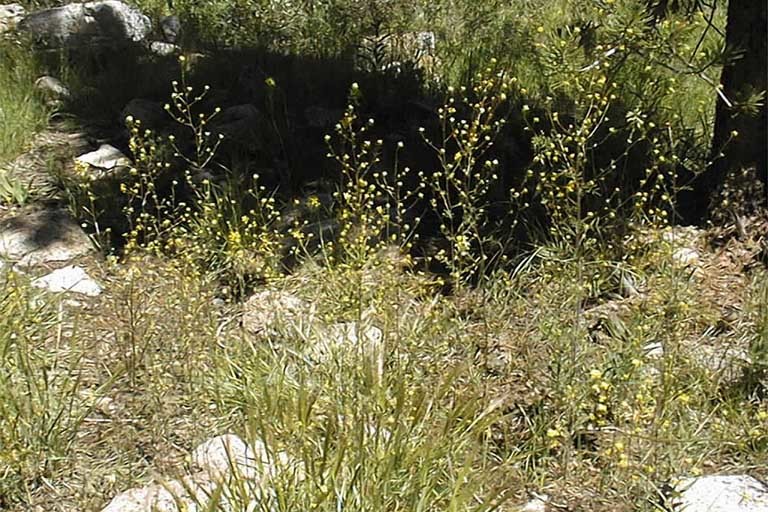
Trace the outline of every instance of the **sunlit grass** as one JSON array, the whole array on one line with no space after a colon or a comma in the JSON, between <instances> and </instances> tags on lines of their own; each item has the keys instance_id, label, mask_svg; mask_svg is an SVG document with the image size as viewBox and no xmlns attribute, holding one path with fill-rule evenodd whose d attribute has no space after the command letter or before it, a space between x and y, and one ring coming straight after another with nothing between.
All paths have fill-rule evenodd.
<instances>
[{"instance_id":1,"label":"sunlit grass","mask_svg":"<svg viewBox=\"0 0 768 512\"><path fill-rule=\"evenodd\" d=\"M34 84L39 75L39 69L28 50L11 42L0 41L0 163L7 161L22 152L36 132L44 127L48 119L48 110L35 90Z\"/></svg>"}]
</instances>

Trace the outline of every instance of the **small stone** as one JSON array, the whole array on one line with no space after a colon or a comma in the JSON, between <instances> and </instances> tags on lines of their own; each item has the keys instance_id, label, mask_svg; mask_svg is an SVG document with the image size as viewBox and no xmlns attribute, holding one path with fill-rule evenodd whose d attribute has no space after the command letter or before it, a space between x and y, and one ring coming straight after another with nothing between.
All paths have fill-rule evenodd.
<instances>
[{"instance_id":1,"label":"small stone","mask_svg":"<svg viewBox=\"0 0 768 512\"><path fill-rule=\"evenodd\" d=\"M131 162L120 150L108 144L103 144L96 150L77 157L76 161L82 164L86 164L90 166L101 170L110 171L115 169L129 167Z\"/></svg>"},{"instance_id":2,"label":"small stone","mask_svg":"<svg viewBox=\"0 0 768 512\"><path fill-rule=\"evenodd\" d=\"M662 239L666 242L678 247L685 245L689 246L693 244L704 236L704 231L698 228L691 226L676 226L665 229L662 235Z\"/></svg>"},{"instance_id":3,"label":"small stone","mask_svg":"<svg viewBox=\"0 0 768 512\"><path fill-rule=\"evenodd\" d=\"M333 127L343 116L345 112L341 109L333 109L320 106L309 106L304 111L304 116L309 128L326 129Z\"/></svg>"},{"instance_id":4,"label":"small stone","mask_svg":"<svg viewBox=\"0 0 768 512\"><path fill-rule=\"evenodd\" d=\"M102 288L86 272L82 267L76 266L67 266L56 270L40 278L34 280L31 284L35 287L42 288L55 293L68 292L77 293L89 296L99 296L102 292Z\"/></svg>"},{"instance_id":5,"label":"small stone","mask_svg":"<svg viewBox=\"0 0 768 512\"><path fill-rule=\"evenodd\" d=\"M315 344L310 348L310 355L320 361L330 360L336 353L346 356L351 355L362 355L371 359L370 360L379 379L383 374L384 361L383 338L383 332L378 327L367 325L361 327L357 322L336 323L319 331Z\"/></svg>"},{"instance_id":6,"label":"small stone","mask_svg":"<svg viewBox=\"0 0 768 512\"><path fill-rule=\"evenodd\" d=\"M342 322L330 326L327 332L328 336L326 339L331 345L338 346L357 346L362 345L368 347L376 347L380 346L383 338L382 330L374 326L365 326L361 328L356 322Z\"/></svg>"},{"instance_id":7,"label":"small stone","mask_svg":"<svg viewBox=\"0 0 768 512\"><path fill-rule=\"evenodd\" d=\"M768 485L752 477L745 475L713 475L701 477L684 479L674 486L674 493L678 495L672 502L672 512L768 512Z\"/></svg>"},{"instance_id":8,"label":"small stone","mask_svg":"<svg viewBox=\"0 0 768 512\"><path fill-rule=\"evenodd\" d=\"M549 500L548 495L541 495L537 496L519 509L519 512L547 512L547 504Z\"/></svg>"},{"instance_id":9,"label":"small stone","mask_svg":"<svg viewBox=\"0 0 768 512\"><path fill-rule=\"evenodd\" d=\"M207 510L207 505L216 486L205 478L206 475L192 475L179 480L173 480L166 483L128 490L114 497L101 512L194 512Z\"/></svg>"},{"instance_id":10,"label":"small stone","mask_svg":"<svg viewBox=\"0 0 768 512\"><path fill-rule=\"evenodd\" d=\"M233 476L237 478L265 482L275 477L282 470L293 470L297 478L303 478L303 473L286 452L282 451L270 450L262 440L257 440L250 445L234 434L225 434L206 441L193 450L191 457L192 465L200 470L216 482L222 482Z\"/></svg>"},{"instance_id":11,"label":"small stone","mask_svg":"<svg viewBox=\"0 0 768 512\"><path fill-rule=\"evenodd\" d=\"M56 100L61 100L69 98L71 94L68 88L59 80L53 77L45 75L39 78L35 82L36 88L51 99Z\"/></svg>"},{"instance_id":12,"label":"small stone","mask_svg":"<svg viewBox=\"0 0 768 512\"><path fill-rule=\"evenodd\" d=\"M243 307L242 325L245 331L257 335L274 335L282 328L290 326L302 329L304 324L311 324L314 317L314 307L308 303L292 294L282 291L265 290L255 294L248 299Z\"/></svg>"},{"instance_id":13,"label":"small stone","mask_svg":"<svg viewBox=\"0 0 768 512\"><path fill-rule=\"evenodd\" d=\"M504 351L498 348L490 351L486 354L485 364L486 370L493 375L501 375L505 374L507 369L509 366L509 355Z\"/></svg>"},{"instance_id":14,"label":"small stone","mask_svg":"<svg viewBox=\"0 0 768 512\"><path fill-rule=\"evenodd\" d=\"M664 348L662 342L653 342L645 345L643 348L646 357L653 359L658 359L664 356Z\"/></svg>"},{"instance_id":15,"label":"small stone","mask_svg":"<svg viewBox=\"0 0 768 512\"><path fill-rule=\"evenodd\" d=\"M121 111L119 122L123 125L129 116L135 121L139 121L142 128L155 129L171 121L171 116L166 112L162 103L141 98L134 98L127 103Z\"/></svg>"},{"instance_id":16,"label":"small stone","mask_svg":"<svg viewBox=\"0 0 768 512\"><path fill-rule=\"evenodd\" d=\"M172 43L157 41L153 41L155 42L151 42L149 48L152 53L160 57L166 57L178 54L180 53L181 49L180 47Z\"/></svg>"},{"instance_id":17,"label":"small stone","mask_svg":"<svg viewBox=\"0 0 768 512\"><path fill-rule=\"evenodd\" d=\"M211 119L212 134L220 135L228 139L232 139L241 141L252 140L254 134L258 132L263 123L264 118L258 108L252 104L243 104L227 107Z\"/></svg>"},{"instance_id":18,"label":"small stone","mask_svg":"<svg viewBox=\"0 0 768 512\"><path fill-rule=\"evenodd\" d=\"M209 439L194 449L191 455L193 465L210 475L215 480L222 480L234 473L242 478L251 479L257 477L257 456L248 444L239 437L233 434L226 434Z\"/></svg>"},{"instance_id":19,"label":"small stone","mask_svg":"<svg viewBox=\"0 0 768 512\"><path fill-rule=\"evenodd\" d=\"M249 103L241 105L235 105L226 108L212 118L210 124L213 137L222 137L237 144L246 144L252 148L254 143L258 144L258 139L257 135L264 129L266 122L264 117L256 106Z\"/></svg>"},{"instance_id":20,"label":"small stone","mask_svg":"<svg viewBox=\"0 0 768 512\"><path fill-rule=\"evenodd\" d=\"M681 267L686 267L697 266L699 263L701 258L699 252L694 249L688 248L680 248L675 251L672 256L672 259L675 264Z\"/></svg>"},{"instance_id":21,"label":"small stone","mask_svg":"<svg viewBox=\"0 0 768 512\"><path fill-rule=\"evenodd\" d=\"M636 280L635 276L628 273L622 273L620 281L620 286L621 292L624 297L635 297L641 295L639 284Z\"/></svg>"},{"instance_id":22,"label":"small stone","mask_svg":"<svg viewBox=\"0 0 768 512\"><path fill-rule=\"evenodd\" d=\"M0 34L15 29L16 25L22 20L26 12L23 6L16 3L0 5Z\"/></svg>"},{"instance_id":23,"label":"small stone","mask_svg":"<svg viewBox=\"0 0 768 512\"><path fill-rule=\"evenodd\" d=\"M112 398L105 396L97 398L93 406L95 410L106 416L109 416L113 414L118 410L118 406Z\"/></svg>"},{"instance_id":24,"label":"small stone","mask_svg":"<svg viewBox=\"0 0 768 512\"><path fill-rule=\"evenodd\" d=\"M708 344L706 338L691 345L690 354L691 360L716 375L723 383L736 383L743 375L745 370L751 366L752 360L748 346L735 344L725 344L716 339L710 339Z\"/></svg>"}]
</instances>

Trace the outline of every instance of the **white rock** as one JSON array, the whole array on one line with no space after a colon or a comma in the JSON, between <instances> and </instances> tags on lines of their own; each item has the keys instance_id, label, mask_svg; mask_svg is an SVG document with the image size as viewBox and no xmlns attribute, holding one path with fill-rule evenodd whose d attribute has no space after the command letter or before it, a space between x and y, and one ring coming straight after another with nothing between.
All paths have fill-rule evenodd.
<instances>
[{"instance_id":1,"label":"white rock","mask_svg":"<svg viewBox=\"0 0 768 512\"><path fill-rule=\"evenodd\" d=\"M716 339L707 344L706 339L692 345L689 351L692 360L702 367L707 369L724 382L735 383L743 376L744 369L749 367L753 362L747 345L725 344Z\"/></svg>"},{"instance_id":2,"label":"white rock","mask_svg":"<svg viewBox=\"0 0 768 512\"><path fill-rule=\"evenodd\" d=\"M260 460L248 444L239 437L232 434L226 434L209 439L194 449L191 455L193 465L210 475L214 480L221 480L233 473L243 478L252 479L258 475L258 465Z\"/></svg>"},{"instance_id":3,"label":"white rock","mask_svg":"<svg viewBox=\"0 0 768 512\"><path fill-rule=\"evenodd\" d=\"M216 485L206 479L205 475L187 476L180 480L173 480L166 483L128 490L116 496L101 512L194 512L206 510L210 496L215 489Z\"/></svg>"},{"instance_id":4,"label":"white rock","mask_svg":"<svg viewBox=\"0 0 768 512\"><path fill-rule=\"evenodd\" d=\"M159 41L155 41L150 43L149 50L154 54L161 57L165 57L173 55L180 53L181 48L175 44L171 43L163 42Z\"/></svg>"},{"instance_id":5,"label":"white rock","mask_svg":"<svg viewBox=\"0 0 768 512\"><path fill-rule=\"evenodd\" d=\"M335 323L327 328L325 342L332 346L340 347L359 346L366 348L374 349L380 347L383 339L383 332L377 327L368 325L361 328L356 322Z\"/></svg>"},{"instance_id":6,"label":"white rock","mask_svg":"<svg viewBox=\"0 0 768 512\"><path fill-rule=\"evenodd\" d=\"M102 292L102 287L90 277L82 267L76 266L68 266L57 270L31 282L33 286L57 293L64 292L70 292L77 293L89 296L99 296Z\"/></svg>"},{"instance_id":7,"label":"white rock","mask_svg":"<svg viewBox=\"0 0 768 512\"><path fill-rule=\"evenodd\" d=\"M36 88L53 99L59 100L69 98L71 94L68 88L59 80L54 77L48 76L47 75L39 78L35 81Z\"/></svg>"},{"instance_id":8,"label":"white rock","mask_svg":"<svg viewBox=\"0 0 768 512\"><path fill-rule=\"evenodd\" d=\"M0 5L0 34L14 29L18 23L22 20L25 14L25 10L23 6L16 3Z\"/></svg>"},{"instance_id":9,"label":"white rock","mask_svg":"<svg viewBox=\"0 0 768 512\"><path fill-rule=\"evenodd\" d=\"M265 290L252 295L243 306L242 326L248 333L259 335L273 335L282 328L292 326L303 331L303 327L312 323L314 318L315 308L303 300L288 292Z\"/></svg>"},{"instance_id":10,"label":"white rock","mask_svg":"<svg viewBox=\"0 0 768 512\"><path fill-rule=\"evenodd\" d=\"M687 478L674 487L680 496L673 501L673 511L678 512L768 512L768 485L752 477L745 475L723 476L714 475L695 478Z\"/></svg>"},{"instance_id":11,"label":"white rock","mask_svg":"<svg viewBox=\"0 0 768 512\"><path fill-rule=\"evenodd\" d=\"M694 249L684 247L676 250L672 255L672 259L675 264L681 267L686 267L695 266L699 264L701 258L699 252Z\"/></svg>"},{"instance_id":12,"label":"white rock","mask_svg":"<svg viewBox=\"0 0 768 512\"><path fill-rule=\"evenodd\" d=\"M181 479L129 490L116 496L101 512L201 512L215 509L220 512L239 512L243 510L263 510L262 505L275 499L273 488L264 485L280 471L285 470L292 471L291 475L298 479L303 477L303 473L285 452L270 453L262 441L256 441L252 447L236 435L227 434L209 439L194 449L191 455L192 462L200 471ZM218 500L213 509L210 497L218 495ZM230 477L236 477L236 482L232 484ZM276 510L271 506L265 510ZM248 492L244 497L242 490Z\"/></svg>"},{"instance_id":13,"label":"white rock","mask_svg":"<svg viewBox=\"0 0 768 512\"><path fill-rule=\"evenodd\" d=\"M698 228L691 226L674 226L664 230L662 234L662 239L666 242L676 246L687 245L689 246L697 241L704 235L704 231Z\"/></svg>"},{"instance_id":14,"label":"white rock","mask_svg":"<svg viewBox=\"0 0 768 512\"><path fill-rule=\"evenodd\" d=\"M87 153L76 158L77 162L88 165L95 168L109 171L114 169L127 167L131 165L131 161L118 149L108 144L102 144L97 150Z\"/></svg>"},{"instance_id":15,"label":"white rock","mask_svg":"<svg viewBox=\"0 0 768 512\"><path fill-rule=\"evenodd\" d=\"M77 257L84 255L93 250L93 245L77 223L64 210L41 210L20 214L3 222L0 226L0 258L18 262L19 267L27 267L52 262L68 261Z\"/></svg>"},{"instance_id":16,"label":"white rock","mask_svg":"<svg viewBox=\"0 0 768 512\"><path fill-rule=\"evenodd\" d=\"M547 512L547 506L548 498L545 494L534 498L521 508L520 508L519 512Z\"/></svg>"},{"instance_id":17,"label":"white rock","mask_svg":"<svg viewBox=\"0 0 768 512\"><path fill-rule=\"evenodd\" d=\"M302 477L304 472L298 471L297 465L285 451L269 450L263 441L257 439L251 446L235 434L226 434L209 439L194 449L191 455L192 465L208 475L215 482L224 482L231 476L243 479L265 482L274 477L282 470L293 470L297 476Z\"/></svg>"},{"instance_id":18,"label":"white rock","mask_svg":"<svg viewBox=\"0 0 768 512\"><path fill-rule=\"evenodd\" d=\"M663 357L664 353L664 348L662 342L654 342L646 344L643 348L644 353L647 357L653 359L657 359Z\"/></svg>"},{"instance_id":19,"label":"white rock","mask_svg":"<svg viewBox=\"0 0 768 512\"><path fill-rule=\"evenodd\" d=\"M317 341L310 349L311 355L320 360L331 359L336 353L346 357L350 355L361 355L370 359L379 378L383 375L384 358L383 341L383 332L378 327L367 325L360 327L356 322L348 322L334 324L320 331Z\"/></svg>"}]
</instances>

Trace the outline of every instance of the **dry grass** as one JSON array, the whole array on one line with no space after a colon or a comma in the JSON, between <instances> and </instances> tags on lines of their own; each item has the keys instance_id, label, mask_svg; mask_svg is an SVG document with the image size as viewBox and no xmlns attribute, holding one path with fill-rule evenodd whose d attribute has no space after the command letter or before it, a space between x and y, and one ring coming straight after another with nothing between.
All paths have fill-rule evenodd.
<instances>
[{"instance_id":1,"label":"dry grass","mask_svg":"<svg viewBox=\"0 0 768 512\"><path fill-rule=\"evenodd\" d=\"M397 271L386 279L355 280L348 270L336 271L311 264L276 286L290 289L316 306L320 318L337 321L362 318L343 296L362 292L349 284L363 282L365 318L385 331L387 351L384 380L377 386L355 359L306 366L291 356L309 343L287 325L279 346L248 337L238 326L236 305L215 301L212 284L161 261L148 259L101 269L108 293L83 307L74 308L48 295L41 306L29 306L32 293L20 276L7 276L3 286L6 310L2 327L6 367L27 378L48 367L48 383L35 394L22 393L16 385L3 380L4 405L27 400L18 417L38 428L10 429L6 418L3 457L5 507L11 510L96 510L116 493L159 477L177 475L190 448L205 438L228 430L266 439L296 455L311 475L308 483L285 485L290 510L319 497L311 479L330 477L312 465L325 456L339 463L332 480L345 489L357 454L379 459L356 488L361 509L374 503L381 510L398 510L422 496L405 492L410 485L443 487L456 478L469 478L480 501L502 490L508 501L503 511L524 500L528 491L544 492L575 510L652 510L662 484L680 474L743 471L759 474L766 463L765 403L758 384L750 388L727 372L705 367L692 347L703 339L716 353L730 342L758 346L765 313L765 269L745 274L730 266L733 296L700 293L725 278L722 268L710 275L706 268L724 255L703 251L702 271L694 275L669 265L669 249L658 243L632 269L647 282L642 297L623 302L627 307L590 325L569 306L572 288L567 267L555 275L547 262L539 262L513 278L499 276L486 286L451 296L436 294L426 277ZM365 420L402 434L399 457L416 457L425 475L395 463L395 445L358 444L357 433ZM35 410L66 404L63 415L39 420ZM725 301L737 314L720 327L718 316ZM645 352L650 342L663 345L664 354L655 358ZM436 497L428 510L447 510L448 502ZM456 510L476 509L471 498ZM27 446L21 454L8 446ZM464 460L465 472L452 464Z\"/></svg>"}]
</instances>

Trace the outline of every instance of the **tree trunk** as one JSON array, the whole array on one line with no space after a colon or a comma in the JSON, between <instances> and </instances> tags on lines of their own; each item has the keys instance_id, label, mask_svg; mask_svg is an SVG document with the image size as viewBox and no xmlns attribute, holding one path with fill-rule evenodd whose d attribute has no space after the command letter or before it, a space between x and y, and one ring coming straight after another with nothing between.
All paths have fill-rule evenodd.
<instances>
[{"instance_id":1,"label":"tree trunk","mask_svg":"<svg viewBox=\"0 0 768 512\"><path fill-rule=\"evenodd\" d=\"M693 183L693 204L691 211L683 212L684 216L694 222L701 221L710 215L727 182L738 183L728 177L741 176L742 171L750 170L748 182L740 183L750 190L742 190L740 195L729 192L730 197L738 197L741 204L728 206L738 211L766 205L766 185L768 181L768 145L766 127L768 121L765 95L757 113L749 114L738 110L738 105L751 96L767 89L768 76L766 68L767 8L766 0L729 0L727 18L726 45L742 52L740 57L724 66L721 77L722 95L734 104L732 108L718 94L712 148L712 165ZM756 182L762 181L763 186Z\"/></svg>"}]
</instances>

